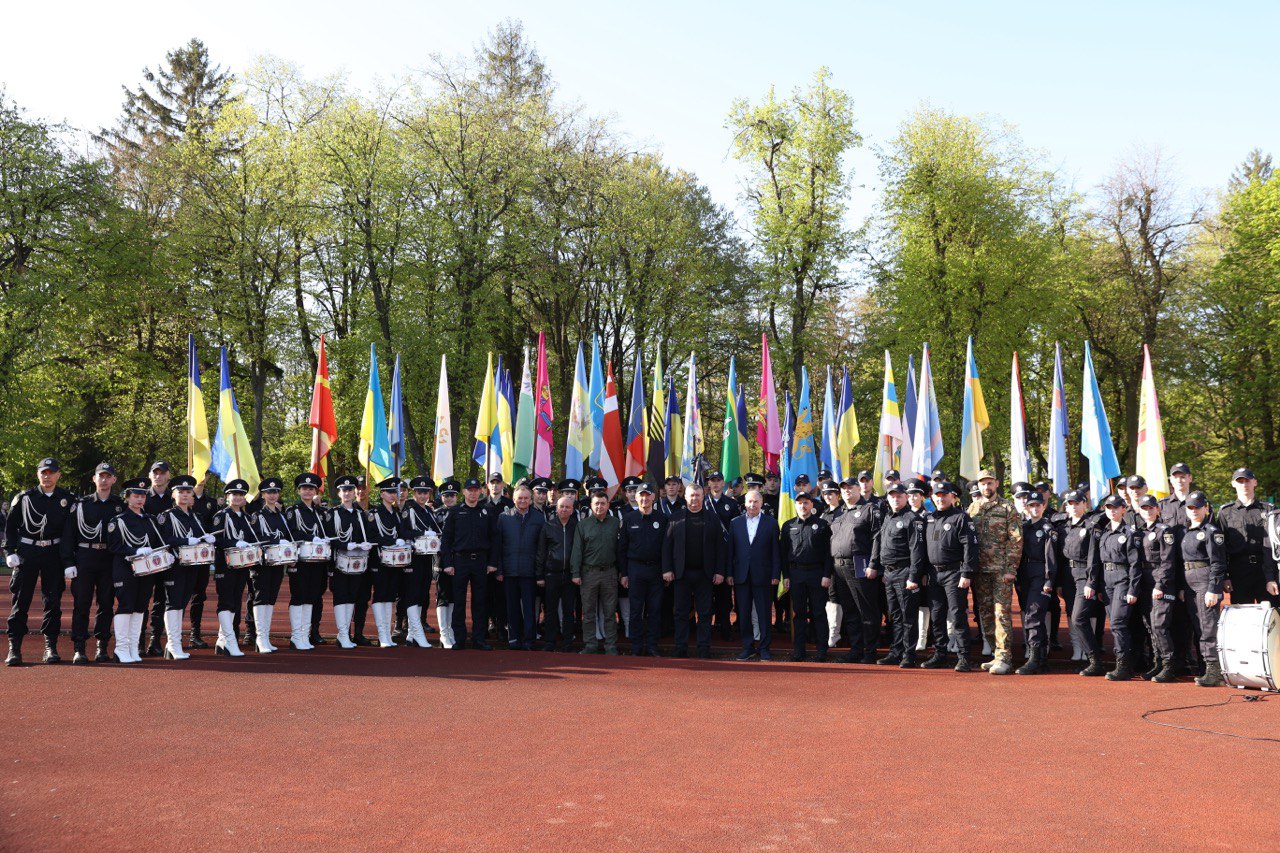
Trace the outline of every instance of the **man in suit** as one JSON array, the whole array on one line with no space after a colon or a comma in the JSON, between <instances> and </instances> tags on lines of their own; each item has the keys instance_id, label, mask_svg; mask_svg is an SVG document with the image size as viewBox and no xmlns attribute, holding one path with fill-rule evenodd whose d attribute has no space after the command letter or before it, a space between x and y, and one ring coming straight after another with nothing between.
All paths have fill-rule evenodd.
<instances>
[{"instance_id":1,"label":"man in suit","mask_svg":"<svg viewBox=\"0 0 1280 853\"><path fill-rule=\"evenodd\" d=\"M771 606L780 578L781 561L778 526L775 518L763 512L763 494L754 489L745 496L745 513L733 519L730 526L728 583L735 587L738 621L741 631L743 648L736 660L747 661L757 654L762 661L771 660L770 646L772 637ZM751 628L753 609L760 628L759 651L753 649L753 632Z\"/></svg>"},{"instance_id":2,"label":"man in suit","mask_svg":"<svg viewBox=\"0 0 1280 853\"><path fill-rule=\"evenodd\" d=\"M675 510L668 526L662 555L663 580L674 585L675 657L688 657L690 602L696 612L696 637L698 658L710 658L710 649L713 587L723 583L727 548L725 531L717 515L704 504L704 489L695 483L685 487L685 505Z\"/></svg>"}]
</instances>

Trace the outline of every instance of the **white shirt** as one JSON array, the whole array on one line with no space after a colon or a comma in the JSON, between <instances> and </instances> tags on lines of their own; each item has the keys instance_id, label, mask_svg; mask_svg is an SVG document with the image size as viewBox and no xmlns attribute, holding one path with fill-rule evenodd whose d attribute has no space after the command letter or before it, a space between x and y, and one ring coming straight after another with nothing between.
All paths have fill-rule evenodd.
<instances>
[{"instance_id":1,"label":"white shirt","mask_svg":"<svg viewBox=\"0 0 1280 853\"><path fill-rule=\"evenodd\" d=\"M746 526L748 535L749 543L753 543L758 529L761 514L757 514L754 518L749 515L746 516Z\"/></svg>"}]
</instances>

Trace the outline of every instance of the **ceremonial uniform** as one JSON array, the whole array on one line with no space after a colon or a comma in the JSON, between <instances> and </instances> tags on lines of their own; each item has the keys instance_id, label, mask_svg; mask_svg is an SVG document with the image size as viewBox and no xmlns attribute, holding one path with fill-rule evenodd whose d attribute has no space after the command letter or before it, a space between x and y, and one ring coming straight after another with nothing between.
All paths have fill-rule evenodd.
<instances>
[{"instance_id":1,"label":"ceremonial uniform","mask_svg":"<svg viewBox=\"0 0 1280 853\"><path fill-rule=\"evenodd\" d=\"M850 640L850 650L841 662L873 663L883 617L880 608L881 578L867 576L874 540L879 530L879 514L875 505L861 497L858 502L850 505L830 524L832 532L832 550L834 571L833 584L842 612L844 630Z\"/></svg>"},{"instance_id":2,"label":"ceremonial uniform","mask_svg":"<svg viewBox=\"0 0 1280 853\"><path fill-rule=\"evenodd\" d=\"M372 596L375 621L380 647L390 647L396 645L391 636L394 618L394 604L400 588L403 573L401 568L382 561L383 549L390 546L402 547L407 545L408 531L398 508L381 503L369 512L366 528L372 541L379 546L377 557L370 561L370 573L372 577ZM413 567L411 562L407 568L412 571Z\"/></svg>"},{"instance_id":3,"label":"ceremonial uniform","mask_svg":"<svg viewBox=\"0 0 1280 853\"><path fill-rule=\"evenodd\" d=\"M350 553L371 550L367 528L365 511L354 503L351 507L342 505L335 507L328 515L329 534L334 546L335 559L330 569L330 586L337 633L336 637L338 645L343 648L354 648L356 644L350 638L357 594L361 587L361 579L368 574L367 568L359 573L350 573L337 568L337 552L341 550ZM337 486L344 489L344 481L355 482L353 477L338 478Z\"/></svg>"},{"instance_id":4,"label":"ceremonial uniform","mask_svg":"<svg viewBox=\"0 0 1280 853\"><path fill-rule=\"evenodd\" d=\"M113 621L116 637L116 661L123 663L135 663L141 660L138 648L148 605L156 579L156 574L135 575L129 557L144 556L154 550L165 547L165 542L152 517L143 512L126 511L107 523L108 535L108 550L114 555L113 582L115 598L115 614ZM130 483L126 483L126 490L130 489ZM146 481L130 481L136 484Z\"/></svg>"},{"instance_id":5,"label":"ceremonial uniform","mask_svg":"<svg viewBox=\"0 0 1280 853\"><path fill-rule=\"evenodd\" d=\"M278 650L270 642L270 629L275 607L286 570L296 569L297 562L276 565L268 564L264 558L263 562L250 568L251 588L251 600L257 632L256 637L259 651L265 652ZM260 540L263 544L292 543L297 541L297 536L290 526L286 508L278 504L274 510L264 504L255 517Z\"/></svg>"},{"instance_id":6,"label":"ceremonial uniform","mask_svg":"<svg viewBox=\"0 0 1280 853\"><path fill-rule=\"evenodd\" d=\"M212 565L195 566L192 582L192 595L189 607L189 620L191 628L190 643L193 648L203 649L208 647L202 636L202 617L212 570ZM217 500L205 492L195 496L194 512L198 515L205 530L212 531L214 516L218 508Z\"/></svg>"},{"instance_id":7,"label":"ceremonial uniform","mask_svg":"<svg viewBox=\"0 0 1280 853\"><path fill-rule=\"evenodd\" d=\"M930 620L935 655L921 665L928 669L945 664L945 654L948 649L958 655L957 671L969 671L968 644L968 590L960 587L961 579L972 580L978 568L978 545L969 517L957 504L947 510L937 510L926 517L924 534L929 580L923 591L930 610Z\"/></svg>"},{"instance_id":8,"label":"ceremonial uniform","mask_svg":"<svg viewBox=\"0 0 1280 853\"><path fill-rule=\"evenodd\" d=\"M442 646L447 649L453 648L457 641L453 633L453 588L454 580L453 576L442 571L444 555L443 550L443 531L448 517L456 508L456 504L452 506L441 506L435 510L434 514L442 536L441 552L436 556L434 573L436 578L436 611L441 637ZM445 489L452 487L456 490L456 484L448 480L442 487L442 497Z\"/></svg>"},{"instance_id":9,"label":"ceremonial uniform","mask_svg":"<svg viewBox=\"0 0 1280 853\"><path fill-rule=\"evenodd\" d=\"M149 623L151 638L145 654L149 656L160 656L162 652L159 638L165 633L165 614L168 608L166 596L168 588L164 582L158 581L154 587L150 610ZM172 487L161 490L153 486L147 493L143 509L145 513L158 521L163 513L173 506ZM168 462L158 462L150 468L152 475L158 469L169 471Z\"/></svg>"},{"instance_id":10,"label":"ceremonial uniform","mask_svg":"<svg viewBox=\"0 0 1280 853\"><path fill-rule=\"evenodd\" d=\"M289 605L291 629L291 646L305 650L313 646L319 638L318 628L319 613L327 583L331 560L300 560L287 568L290 596ZM316 500L310 504L300 500L287 510L289 526L301 542L328 543L327 510ZM295 477L295 487L303 484L319 488L320 478L312 473Z\"/></svg>"},{"instance_id":11,"label":"ceremonial uniform","mask_svg":"<svg viewBox=\"0 0 1280 853\"><path fill-rule=\"evenodd\" d=\"M1100 608L1109 616L1117 663L1116 669L1107 676L1115 680L1127 680L1132 674L1133 639L1129 622L1135 607L1125 600L1127 596L1137 597L1141 592L1141 557L1134 529L1129 525L1104 518L1093 532L1096 542L1085 586L1094 591L1093 605L1084 597L1084 587L1080 587L1077 602L1076 622L1091 663L1081 674L1097 676L1101 672L1100 658L1102 647L1081 617L1088 618ZM1123 502L1114 495L1102 503L1118 508Z\"/></svg>"},{"instance_id":12,"label":"ceremonial uniform","mask_svg":"<svg viewBox=\"0 0 1280 853\"><path fill-rule=\"evenodd\" d=\"M987 668L1001 674L1012 672L1012 647L1011 642L1013 585L1022 550L1022 534L1021 521L1013 505L997 495L989 499L981 496L975 498L967 510L974 527L979 547L979 568L974 580L973 592L976 612L984 638L993 651L994 659Z\"/></svg>"},{"instance_id":13,"label":"ceremonial uniform","mask_svg":"<svg viewBox=\"0 0 1280 853\"><path fill-rule=\"evenodd\" d=\"M452 599L454 607L452 622L456 649L464 648L467 640L466 619L467 594L470 589L472 626L471 640L473 647L484 649L491 648L487 640L487 627L489 622L487 569L493 562L491 554L494 538L494 528L497 516L493 507L482 501L471 507L464 502L457 504L446 518L442 539L441 562L444 570L454 569Z\"/></svg>"},{"instance_id":14,"label":"ceremonial uniform","mask_svg":"<svg viewBox=\"0 0 1280 853\"><path fill-rule=\"evenodd\" d=\"M68 515L63 529L60 546L62 561L65 567L74 567L75 575L71 582L73 599L72 640L79 651L90 637L89 624L90 609L96 601L97 610L92 633L97 642L96 662L107 661L107 646L111 633L113 609L113 555L108 551L107 525L125 509L123 501L114 494L101 499L95 493L80 499Z\"/></svg>"},{"instance_id":15,"label":"ceremonial uniform","mask_svg":"<svg viewBox=\"0 0 1280 853\"><path fill-rule=\"evenodd\" d=\"M430 648L423 627L422 609L428 605L435 555L419 554L415 551L410 568L401 573L399 596L405 607L407 632L406 641L424 648ZM430 505L423 505L411 500L403 511L403 527L409 540L413 541L430 533L439 536L442 531L434 510Z\"/></svg>"},{"instance_id":16,"label":"ceremonial uniform","mask_svg":"<svg viewBox=\"0 0 1280 853\"><path fill-rule=\"evenodd\" d=\"M804 658L810 632L814 642L818 662L824 662L827 657L829 633L826 611L827 593L833 572L830 524L812 513L808 518L795 517L785 522L780 530L781 558L788 582L793 606L793 642L792 659L798 661Z\"/></svg>"},{"instance_id":17,"label":"ceremonial uniform","mask_svg":"<svg viewBox=\"0 0 1280 853\"><path fill-rule=\"evenodd\" d=\"M218 552L215 565L214 579L218 600L219 637L215 645L215 653L232 656L242 656L235 633L235 622L242 610L249 569L242 567L230 567L226 559L226 549L262 544L249 512L226 506L215 514L212 531L217 539ZM247 491L247 483L242 480L234 480L225 487L228 493L233 492L233 487Z\"/></svg>"},{"instance_id":18,"label":"ceremonial uniform","mask_svg":"<svg viewBox=\"0 0 1280 853\"><path fill-rule=\"evenodd\" d=\"M656 656L661 623L660 608L664 583L662 577L662 550L669 521L668 517L654 509L647 514L637 509L626 514L620 525L618 552L620 572L628 578L629 592L629 636L632 654L646 654Z\"/></svg>"},{"instance_id":19,"label":"ceremonial uniform","mask_svg":"<svg viewBox=\"0 0 1280 853\"><path fill-rule=\"evenodd\" d=\"M11 653L18 650L28 630L28 612L38 582L41 590L43 614L40 631L45 637L47 659L57 663L56 643L61 629L61 600L65 587L64 567L59 547L75 498L69 491L56 485L48 494L36 486L19 493L12 501L5 524L6 561L11 570L9 585L12 596L12 604L7 624ZM40 464L52 463L52 470L58 470L56 462L48 458Z\"/></svg>"},{"instance_id":20,"label":"ceremonial uniform","mask_svg":"<svg viewBox=\"0 0 1280 853\"><path fill-rule=\"evenodd\" d=\"M165 601L164 624L167 641L165 651L165 658L180 660L190 657L182 648L182 627L184 611L191 597L196 567L182 563L179 558L162 576L162 584L165 589ZM182 547L195 545L201 542L212 545L215 539L205 528L197 513L174 505L157 517L157 526L166 543L177 556ZM190 477L177 479L185 489L194 486L194 480Z\"/></svg>"},{"instance_id":21,"label":"ceremonial uniform","mask_svg":"<svg viewBox=\"0 0 1280 853\"><path fill-rule=\"evenodd\" d=\"M1069 603L1066 607L1069 630L1073 647L1073 660L1083 660L1089 648L1100 647L1105 623L1105 615L1095 601L1089 602L1083 598L1083 589L1089 580L1092 562L1096 559L1095 519L1085 514L1078 521L1068 518L1059 529L1058 544L1061 559L1058 574L1059 586L1064 597L1070 594ZM1089 612L1077 619L1077 608L1084 606ZM1083 632L1091 633L1095 642L1087 643L1083 638Z\"/></svg>"},{"instance_id":22,"label":"ceremonial uniform","mask_svg":"<svg viewBox=\"0 0 1280 853\"><path fill-rule=\"evenodd\" d=\"M869 569L884 573L884 586L892 619L893 635L889 654L876 662L887 665L914 665L918 626L917 617L920 589L907 589L908 580L919 585L925 573L924 521L907 505L899 511L888 510L882 519L878 533L873 540Z\"/></svg>"}]
</instances>

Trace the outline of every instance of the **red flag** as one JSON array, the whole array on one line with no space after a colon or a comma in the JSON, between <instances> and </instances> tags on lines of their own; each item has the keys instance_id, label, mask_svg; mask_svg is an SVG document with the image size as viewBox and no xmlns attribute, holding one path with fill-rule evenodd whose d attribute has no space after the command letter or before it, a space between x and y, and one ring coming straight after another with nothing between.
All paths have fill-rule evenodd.
<instances>
[{"instance_id":1,"label":"red flag","mask_svg":"<svg viewBox=\"0 0 1280 853\"><path fill-rule=\"evenodd\" d=\"M606 481L608 494L611 500L620 488L623 466L623 440L617 394L617 389L610 362L607 373L604 403L603 446L600 462L601 476Z\"/></svg>"},{"instance_id":2,"label":"red flag","mask_svg":"<svg viewBox=\"0 0 1280 853\"><path fill-rule=\"evenodd\" d=\"M541 331L538 337L536 388L535 427L536 436L534 460L534 475L540 477L550 477L553 448L553 409L546 358L545 337Z\"/></svg>"},{"instance_id":3,"label":"red flag","mask_svg":"<svg viewBox=\"0 0 1280 853\"><path fill-rule=\"evenodd\" d=\"M309 423L313 430L313 439L311 461L311 471L324 479L328 472L327 456L332 446L337 441L337 428L333 405L323 334L320 339L318 366L313 391Z\"/></svg>"},{"instance_id":4,"label":"red flag","mask_svg":"<svg viewBox=\"0 0 1280 853\"><path fill-rule=\"evenodd\" d=\"M757 442L764 451L765 463L765 472L779 472L779 462L782 449L782 437L779 423L775 389L766 334L762 334L762 372L759 420L757 426Z\"/></svg>"}]
</instances>

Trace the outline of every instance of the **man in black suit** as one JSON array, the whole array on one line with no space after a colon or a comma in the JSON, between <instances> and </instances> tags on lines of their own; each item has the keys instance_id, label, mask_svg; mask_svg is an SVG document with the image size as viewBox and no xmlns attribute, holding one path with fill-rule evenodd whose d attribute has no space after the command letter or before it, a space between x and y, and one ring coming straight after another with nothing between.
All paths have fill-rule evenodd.
<instances>
[{"instance_id":1,"label":"man in black suit","mask_svg":"<svg viewBox=\"0 0 1280 853\"><path fill-rule=\"evenodd\" d=\"M745 497L745 513L733 519L730 526L728 582L735 587L738 618L742 639L742 651L736 660L745 661L758 654L762 661L771 660L770 644L772 636L771 607L780 578L781 562L778 525L775 518L763 512L763 495L757 490L751 490ZM753 648L752 611L759 623L760 635L758 651Z\"/></svg>"},{"instance_id":2,"label":"man in black suit","mask_svg":"<svg viewBox=\"0 0 1280 853\"><path fill-rule=\"evenodd\" d=\"M675 657L688 657L690 603L693 603L697 618L696 627L697 654L699 658L710 658L710 651L713 587L723 583L727 548L725 530L717 515L704 505L704 489L695 483L685 488L685 504L672 514L663 548L662 564L664 581L674 585Z\"/></svg>"}]
</instances>

